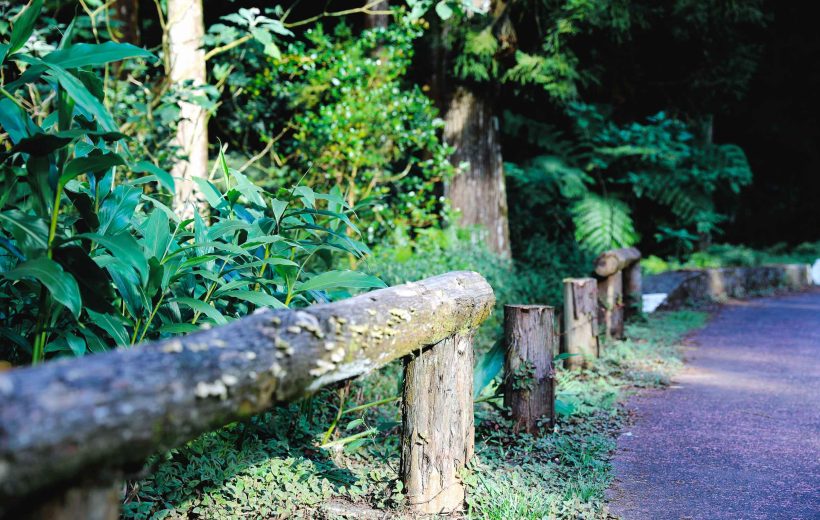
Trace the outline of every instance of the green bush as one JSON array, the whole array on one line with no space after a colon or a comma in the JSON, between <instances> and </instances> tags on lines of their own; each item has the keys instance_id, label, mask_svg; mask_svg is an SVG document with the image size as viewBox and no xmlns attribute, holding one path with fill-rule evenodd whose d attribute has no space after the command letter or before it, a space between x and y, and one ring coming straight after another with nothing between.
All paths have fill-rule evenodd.
<instances>
[{"instance_id":1,"label":"green bush","mask_svg":"<svg viewBox=\"0 0 820 520\"><path fill-rule=\"evenodd\" d=\"M227 138L238 147L271 145L269 157L256 163L250 171L262 183L292 183L300 180L312 187L338 186L346 201L355 208L368 243L380 242L396 226L423 228L438 225L445 202L439 192L440 183L455 171L447 159L452 149L443 144L439 135L444 124L432 102L419 87L408 83L406 77L414 53L413 44L422 32L419 24L404 22L355 34L349 25L342 23L328 31L319 23L275 56L264 55L261 44L242 49L241 61L235 52L219 57L232 67L229 86L235 91L219 114L226 123Z\"/></svg>"},{"instance_id":2,"label":"green bush","mask_svg":"<svg viewBox=\"0 0 820 520\"><path fill-rule=\"evenodd\" d=\"M297 306L333 298L333 291L381 286L380 280L358 272L329 270L338 253L361 258L369 250L353 238L358 231L349 219L352 209L337 191L320 195L304 185L271 193L251 183L242 173L229 168L221 155L222 189L207 180L197 179L208 201L207 219L195 212L194 218L183 220L166 205L172 197L175 179L151 162L134 160L128 148L130 139L121 133L106 106L98 67L127 57L151 58L149 52L127 44L72 44L71 26L55 49L39 57L24 47L37 21L42 2L35 2L16 21L9 45L1 48L5 96L0 102L0 124L9 137L9 147L1 157L0 236L0 356L15 363L42 361L48 355L79 355L193 330L205 323L221 324L250 312L257 306Z\"/></svg>"}]
</instances>

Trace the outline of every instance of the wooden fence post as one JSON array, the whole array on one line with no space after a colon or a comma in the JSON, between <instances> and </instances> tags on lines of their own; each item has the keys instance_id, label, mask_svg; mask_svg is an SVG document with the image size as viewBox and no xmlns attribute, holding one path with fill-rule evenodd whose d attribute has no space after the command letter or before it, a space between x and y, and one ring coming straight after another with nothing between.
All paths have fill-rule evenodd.
<instances>
[{"instance_id":1,"label":"wooden fence post","mask_svg":"<svg viewBox=\"0 0 820 520\"><path fill-rule=\"evenodd\" d=\"M622 339L624 335L623 284L623 271L619 271L598 281L597 285L598 289L598 297L600 304L599 320L603 326L604 331L604 335L607 341L615 339Z\"/></svg>"},{"instance_id":2,"label":"wooden fence post","mask_svg":"<svg viewBox=\"0 0 820 520\"><path fill-rule=\"evenodd\" d=\"M505 344L504 389L504 405L510 409L512 418L515 423L514 432L518 433L522 429L528 433L536 433L540 431L551 431L555 422L555 373L553 365L553 351L556 340L554 329L554 307L541 305L505 305L504 310Z\"/></svg>"},{"instance_id":3,"label":"wooden fence post","mask_svg":"<svg viewBox=\"0 0 820 520\"><path fill-rule=\"evenodd\" d=\"M623 270L624 315L624 319L639 315L642 311L642 277L640 259Z\"/></svg>"},{"instance_id":4,"label":"wooden fence post","mask_svg":"<svg viewBox=\"0 0 820 520\"><path fill-rule=\"evenodd\" d=\"M593 278L564 279L564 329L566 352L573 355L565 360L567 368L580 368L588 366L590 358L597 357L599 349L598 340L597 299L597 281Z\"/></svg>"},{"instance_id":5,"label":"wooden fence post","mask_svg":"<svg viewBox=\"0 0 820 520\"><path fill-rule=\"evenodd\" d=\"M473 455L474 447L473 386L473 354L472 331L457 334L433 346L412 354L405 359L402 424L402 443L400 472L411 508L422 514L449 513L461 509L464 503L465 491L459 475Z\"/></svg>"}]
</instances>

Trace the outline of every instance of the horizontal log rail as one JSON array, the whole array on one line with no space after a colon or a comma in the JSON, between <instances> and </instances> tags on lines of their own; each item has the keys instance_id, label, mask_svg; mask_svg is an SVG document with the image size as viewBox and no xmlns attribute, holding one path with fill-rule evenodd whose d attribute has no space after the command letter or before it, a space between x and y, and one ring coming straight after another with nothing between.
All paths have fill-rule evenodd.
<instances>
[{"instance_id":1,"label":"horizontal log rail","mask_svg":"<svg viewBox=\"0 0 820 520\"><path fill-rule=\"evenodd\" d=\"M440 345L430 351L456 350L465 360L472 361L471 331L487 318L495 303L491 286L475 272L456 272L368 293L334 303L313 306L300 310L261 310L229 324L185 336L81 358L50 362L39 366L0 373L0 500L0 511L44 488L58 489L67 483L140 464L150 455L177 446L205 432L269 409L274 404L296 400L332 383L360 376L413 353L418 361L425 346ZM461 405L470 406L468 419L460 419L469 430L461 453L472 454L472 376ZM435 393L436 389L405 389L405 394ZM418 410L405 411L405 430ZM423 500L426 490L417 490L420 504L441 502ZM446 411L430 410L429 414L447 417ZM415 466L413 471L442 470ZM403 456L417 458L412 452Z\"/></svg>"}]
</instances>

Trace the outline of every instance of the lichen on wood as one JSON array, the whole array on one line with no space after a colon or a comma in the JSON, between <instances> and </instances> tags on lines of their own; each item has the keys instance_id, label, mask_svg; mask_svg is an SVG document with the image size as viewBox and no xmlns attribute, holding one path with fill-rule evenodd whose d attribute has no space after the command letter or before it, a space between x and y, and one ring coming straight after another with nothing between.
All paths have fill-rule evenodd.
<instances>
[{"instance_id":1,"label":"lichen on wood","mask_svg":"<svg viewBox=\"0 0 820 520\"><path fill-rule=\"evenodd\" d=\"M142 461L151 454L177 446L202 433L265 410L276 403L299 399L326 385L365 374L407 354L477 327L491 312L494 302L492 288L475 272L454 272L406 285L376 291L331 304L315 305L302 310L263 310L226 325L151 344L0 373L0 512L18 499L47 486L57 486L84 473L100 474Z\"/></svg>"}]
</instances>

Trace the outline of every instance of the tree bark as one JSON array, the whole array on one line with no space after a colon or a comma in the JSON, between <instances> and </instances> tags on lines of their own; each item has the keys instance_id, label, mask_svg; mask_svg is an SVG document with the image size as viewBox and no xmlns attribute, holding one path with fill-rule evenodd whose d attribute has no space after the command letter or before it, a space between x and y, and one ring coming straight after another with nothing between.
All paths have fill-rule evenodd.
<instances>
[{"instance_id":1,"label":"tree bark","mask_svg":"<svg viewBox=\"0 0 820 520\"><path fill-rule=\"evenodd\" d=\"M202 0L167 0L167 36L169 48L170 80L178 87L189 86L191 96L204 95L200 89L206 82L206 71L205 54L203 49L204 25ZM188 101L181 101L180 106L179 122L174 143L179 149L180 158L174 164L171 172L176 181L176 190L174 202L174 210L186 217L191 216L204 203L201 194L193 178L208 178L208 113L201 105Z\"/></svg>"},{"instance_id":2,"label":"tree bark","mask_svg":"<svg viewBox=\"0 0 820 520\"><path fill-rule=\"evenodd\" d=\"M149 455L178 445L207 431L266 410L275 403L291 401L311 394L324 386L365 374L412 352L478 326L492 311L494 299L491 286L475 272L457 272L372 292L335 303L311 306L303 310L262 310L227 325L155 343L89 356L0 372L0 516L12 501L50 485L74 481L81 474L102 474L108 470L143 461Z\"/></svg>"},{"instance_id":3,"label":"tree bark","mask_svg":"<svg viewBox=\"0 0 820 520\"><path fill-rule=\"evenodd\" d=\"M510 409L515 434L522 430L528 433L550 432L555 424L555 373L553 365L553 350L556 342L554 316L554 307L540 305L504 305L505 334L504 405Z\"/></svg>"},{"instance_id":4,"label":"tree bark","mask_svg":"<svg viewBox=\"0 0 820 520\"><path fill-rule=\"evenodd\" d=\"M622 339L624 335L623 286L623 271L619 271L614 274L597 281L599 306L599 322L603 325L605 339L608 341L615 339Z\"/></svg>"},{"instance_id":5,"label":"tree bark","mask_svg":"<svg viewBox=\"0 0 820 520\"><path fill-rule=\"evenodd\" d=\"M391 16L387 14L380 14L366 13L365 23L368 28L387 28L389 24ZM369 11L385 11L389 10L389 0L382 0L370 8ZM371 4L370 0L364 0L366 5Z\"/></svg>"},{"instance_id":6,"label":"tree bark","mask_svg":"<svg viewBox=\"0 0 820 520\"><path fill-rule=\"evenodd\" d=\"M608 277L619 271L624 269L636 262L640 262L641 254L638 249L631 247L605 251L598 256L595 261L595 274L600 277Z\"/></svg>"},{"instance_id":7,"label":"tree bark","mask_svg":"<svg viewBox=\"0 0 820 520\"><path fill-rule=\"evenodd\" d=\"M140 46L141 42L140 17L139 8L139 0L116 0L111 7L112 18L119 23L115 29L115 34L118 40Z\"/></svg>"},{"instance_id":8,"label":"tree bark","mask_svg":"<svg viewBox=\"0 0 820 520\"><path fill-rule=\"evenodd\" d=\"M456 149L450 161L457 167L463 163L469 163L467 169L452 179L447 187L446 193L450 200L452 207L460 212L459 224L466 227L480 227L477 239L484 241L490 250L504 257L511 257L506 188L500 144L498 119L494 115L491 103L464 87L458 87L450 103L445 118L444 140Z\"/></svg>"},{"instance_id":9,"label":"tree bark","mask_svg":"<svg viewBox=\"0 0 820 520\"><path fill-rule=\"evenodd\" d=\"M594 278L564 279L564 321L565 351L572 355L565 360L567 368L576 369L588 367L591 359L597 357L599 353L598 326L597 283Z\"/></svg>"},{"instance_id":10,"label":"tree bark","mask_svg":"<svg viewBox=\"0 0 820 520\"><path fill-rule=\"evenodd\" d=\"M458 334L433 347L406 358L403 397L403 428L400 472L411 508L421 514L446 514L462 509L466 492L459 475L473 455L474 447L473 386L473 357L472 332Z\"/></svg>"},{"instance_id":11,"label":"tree bark","mask_svg":"<svg viewBox=\"0 0 820 520\"><path fill-rule=\"evenodd\" d=\"M641 265L640 261L636 261L622 271L623 275L624 309L624 318L625 320L634 316L639 315L642 311L642 280Z\"/></svg>"}]
</instances>

